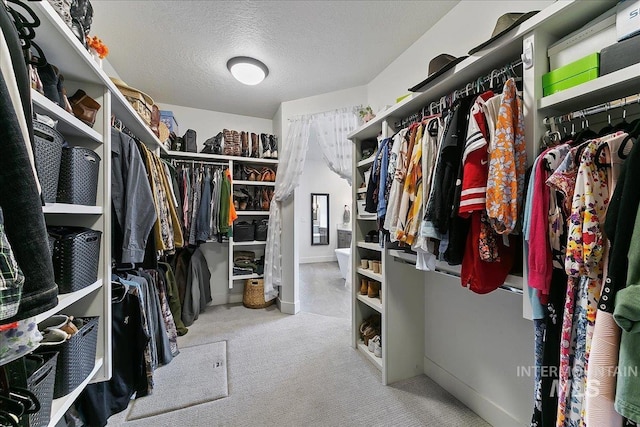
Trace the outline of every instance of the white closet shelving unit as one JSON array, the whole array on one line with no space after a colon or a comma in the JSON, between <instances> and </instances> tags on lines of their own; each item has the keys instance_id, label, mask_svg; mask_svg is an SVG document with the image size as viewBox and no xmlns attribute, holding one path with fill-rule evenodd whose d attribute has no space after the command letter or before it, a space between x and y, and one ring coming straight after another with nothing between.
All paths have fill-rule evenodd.
<instances>
[{"instance_id":1,"label":"white closet shelving unit","mask_svg":"<svg viewBox=\"0 0 640 427\"><path fill-rule=\"evenodd\" d=\"M542 121L545 115L552 115L611 99L637 92L640 82L640 68L637 64L547 97L542 97L541 76L550 70L546 49L553 43L614 6L616 2L612 0L592 1L559 1L546 8L500 39L490 47L460 62L454 70L434 80L424 92L415 93L381 113L348 135L354 144L354 187L353 196L354 210L359 195L367 191L359 188L365 171L373 162L373 158L360 159L360 144L365 140L382 136L391 136L396 130L395 123L470 82L519 58L527 46L532 48L533 66L524 70L523 77L527 153L530 165L537 154L537 148L544 131ZM402 251L389 249L382 250L383 267L380 279L383 291L382 304L372 303L358 294L360 277L371 277L371 273L360 268L360 259L369 255L375 248L362 240L367 231L376 227L372 219L357 215L352 246L353 296L353 345L370 357L371 353L359 341L359 324L374 310L382 314L383 360L373 360L375 365L382 370L382 383L388 384L423 372L424 340L424 295L425 275L415 269L415 257ZM526 262L523 276L509 276L501 289L520 294L526 281ZM438 262L436 273L452 276L460 276L460 267ZM523 317L531 319L528 298L523 298Z\"/></svg>"},{"instance_id":2,"label":"white closet shelving unit","mask_svg":"<svg viewBox=\"0 0 640 427\"><path fill-rule=\"evenodd\" d=\"M96 282L76 292L59 295L57 307L35 317L39 323L57 312L77 316L100 316L95 365L90 376L78 387L69 394L53 401L49 426L55 426L88 383L108 380L111 376L111 292L110 288L111 262L111 115L115 115L128 128L158 154L164 147L133 109L104 72L77 39L47 1L28 3L42 23L36 29L36 42L43 50L48 61L57 66L65 77L65 86L70 96L77 89L82 89L102 105L93 128L88 126L33 89L31 93L34 111L48 116L58 121L57 129L72 146L82 146L95 152L101 157L96 206L87 206L52 203L42 207L47 225L85 226L102 232L98 278Z\"/></svg>"},{"instance_id":3,"label":"white closet shelving unit","mask_svg":"<svg viewBox=\"0 0 640 427\"><path fill-rule=\"evenodd\" d=\"M222 163L226 162L230 171L234 171L234 164L238 164L256 167L269 167L273 169L277 172L278 159L245 157L221 155L202 153L168 151L162 155L169 158L198 161L213 161ZM233 256L236 247L239 250L250 250L255 252L264 254L266 243L265 241L234 242L233 237L229 237L229 271L228 275L229 289L233 289L235 281L257 278L263 278L262 274L233 275ZM238 221L248 221L257 220L268 218L269 214L269 210L237 210L238 217ZM255 187L275 187L275 182L252 181L246 180L232 180L231 194L236 186L245 186L251 189Z\"/></svg>"}]
</instances>

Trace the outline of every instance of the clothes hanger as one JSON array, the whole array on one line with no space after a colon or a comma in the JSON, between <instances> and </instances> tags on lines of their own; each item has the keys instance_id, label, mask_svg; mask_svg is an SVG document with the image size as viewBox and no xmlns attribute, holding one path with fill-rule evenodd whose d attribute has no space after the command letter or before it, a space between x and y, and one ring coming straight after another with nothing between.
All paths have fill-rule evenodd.
<instances>
[{"instance_id":1,"label":"clothes hanger","mask_svg":"<svg viewBox=\"0 0 640 427\"><path fill-rule=\"evenodd\" d=\"M605 107L605 111L607 112L607 120L608 124L598 132L598 136L600 136L601 137L612 133L614 128L612 125L611 120L611 116L609 112L608 113L609 107L609 103L607 103Z\"/></svg>"},{"instance_id":2,"label":"clothes hanger","mask_svg":"<svg viewBox=\"0 0 640 427\"><path fill-rule=\"evenodd\" d=\"M629 124L626 120L626 107L627 103L626 102L626 98L625 98L623 110L622 120L623 121L614 126L613 132L614 131L623 131L628 132L629 128Z\"/></svg>"},{"instance_id":3,"label":"clothes hanger","mask_svg":"<svg viewBox=\"0 0 640 427\"><path fill-rule=\"evenodd\" d=\"M584 141L595 138L598 136L594 131L589 128L589 123L583 110L582 112L582 128L580 132L574 136L574 140L573 145L577 145Z\"/></svg>"}]
</instances>

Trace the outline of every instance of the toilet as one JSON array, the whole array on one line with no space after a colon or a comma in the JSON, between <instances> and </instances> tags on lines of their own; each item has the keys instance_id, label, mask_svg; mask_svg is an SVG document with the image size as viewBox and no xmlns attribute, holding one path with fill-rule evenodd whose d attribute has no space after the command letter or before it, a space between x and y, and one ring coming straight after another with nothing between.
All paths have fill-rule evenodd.
<instances>
[{"instance_id":1,"label":"toilet","mask_svg":"<svg viewBox=\"0 0 640 427\"><path fill-rule=\"evenodd\" d=\"M340 249L335 249L335 253L337 258L341 275L344 279L347 279L349 272L350 262L351 248L338 248Z\"/></svg>"}]
</instances>

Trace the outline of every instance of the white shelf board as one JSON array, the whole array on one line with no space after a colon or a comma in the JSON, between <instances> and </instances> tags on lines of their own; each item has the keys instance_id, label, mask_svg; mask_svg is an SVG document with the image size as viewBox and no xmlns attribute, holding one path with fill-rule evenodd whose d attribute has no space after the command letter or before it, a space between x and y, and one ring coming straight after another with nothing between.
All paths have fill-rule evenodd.
<instances>
[{"instance_id":1,"label":"white shelf board","mask_svg":"<svg viewBox=\"0 0 640 427\"><path fill-rule=\"evenodd\" d=\"M395 258L399 258L414 264L417 262L417 255L410 253L408 253L402 250L396 249L390 249L389 251L389 255Z\"/></svg>"},{"instance_id":2,"label":"white shelf board","mask_svg":"<svg viewBox=\"0 0 640 427\"><path fill-rule=\"evenodd\" d=\"M368 296L359 294L358 292L357 297L357 299L375 310L380 313L382 313L382 304L380 298L369 298Z\"/></svg>"},{"instance_id":3,"label":"white shelf board","mask_svg":"<svg viewBox=\"0 0 640 427\"><path fill-rule=\"evenodd\" d=\"M269 216L269 212L268 210L262 211L243 211L237 210L236 212L238 216Z\"/></svg>"},{"instance_id":4,"label":"white shelf board","mask_svg":"<svg viewBox=\"0 0 640 427\"><path fill-rule=\"evenodd\" d=\"M58 295L58 302L55 307L47 311L36 316L36 323L39 323L57 313L61 311L95 291L103 286L103 279L99 279L94 283L84 288L72 293Z\"/></svg>"},{"instance_id":5,"label":"white shelf board","mask_svg":"<svg viewBox=\"0 0 640 427\"><path fill-rule=\"evenodd\" d=\"M275 186L275 182L261 181L254 181L238 180L234 180L232 185L237 185L258 186Z\"/></svg>"},{"instance_id":6,"label":"white shelf board","mask_svg":"<svg viewBox=\"0 0 640 427\"><path fill-rule=\"evenodd\" d=\"M363 188L358 188L357 191L358 194L365 193L367 192L367 188L365 187L361 187Z\"/></svg>"},{"instance_id":7,"label":"white shelf board","mask_svg":"<svg viewBox=\"0 0 640 427\"><path fill-rule=\"evenodd\" d=\"M264 275L256 274L255 273L253 274L246 275L232 276L232 280L242 280L258 278L262 278L263 276Z\"/></svg>"},{"instance_id":8,"label":"white shelf board","mask_svg":"<svg viewBox=\"0 0 640 427\"><path fill-rule=\"evenodd\" d=\"M372 352L369 352L368 348L364 343L363 341L359 341L357 345L359 350L360 350L370 362L380 370L382 371L383 363L381 358L376 357Z\"/></svg>"},{"instance_id":9,"label":"white shelf board","mask_svg":"<svg viewBox=\"0 0 640 427\"><path fill-rule=\"evenodd\" d=\"M103 206L91 206L70 204L58 203L48 203L42 207L43 213L48 214L80 214L99 215L103 213Z\"/></svg>"},{"instance_id":10,"label":"white shelf board","mask_svg":"<svg viewBox=\"0 0 640 427\"><path fill-rule=\"evenodd\" d=\"M370 165L375 161L375 154L372 155L366 159L359 161L357 165L358 167L358 168Z\"/></svg>"},{"instance_id":11,"label":"white shelf board","mask_svg":"<svg viewBox=\"0 0 640 427\"><path fill-rule=\"evenodd\" d=\"M382 282L383 278L382 274L376 273L375 274L372 270L364 269L358 266L357 271L358 273L365 276L377 281Z\"/></svg>"},{"instance_id":12,"label":"white shelf board","mask_svg":"<svg viewBox=\"0 0 640 427\"><path fill-rule=\"evenodd\" d=\"M103 143L103 137L98 132L81 121L74 116L55 104L36 90L32 89L31 93L34 109L38 113L46 115L59 122L55 128L64 135L70 135L89 138L98 143Z\"/></svg>"},{"instance_id":13,"label":"white shelf board","mask_svg":"<svg viewBox=\"0 0 640 427\"><path fill-rule=\"evenodd\" d=\"M101 358L96 360L94 368L88 377L75 389L67 395L53 400L52 404L50 421L47 427L55 427L57 424L63 417L66 412L79 396L84 389L94 377L103 364L103 359Z\"/></svg>"},{"instance_id":14,"label":"white shelf board","mask_svg":"<svg viewBox=\"0 0 640 427\"><path fill-rule=\"evenodd\" d=\"M368 216L357 215L357 219L359 220L370 221L375 221L377 218L375 214L370 214L372 215Z\"/></svg>"},{"instance_id":15,"label":"white shelf board","mask_svg":"<svg viewBox=\"0 0 640 427\"><path fill-rule=\"evenodd\" d=\"M382 252L383 250L379 243L375 243L360 241L357 242L357 247L371 250L375 251Z\"/></svg>"},{"instance_id":16,"label":"white shelf board","mask_svg":"<svg viewBox=\"0 0 640 427\"><path fill-rule=\"evenodd\" d=\"M621 97L636 94L640 85L640 64L635 64L628 67L600 77L554 94L541 98L538 102L538 108L542 110L548 110L565 111L588 107L595 104L599 104L617 99Z\"/></svg>"},{"instance_id":17,"label":"white shelf board","mask_svg":"<svg viewBox=\"0 0 640 427\"><path fill-rule=\"evenodd\" d=\"M233 246L255 246L266 245L266 241L248 241L244 242L233 242Z\"/></svg>"},{"instance_id":18,"label":"white shelf board","mask_svg":"<svg viewBox=\"0 0 640 427\"><path fill-rule=\"evenodd\" d=\"M244 163L255 164L269 164L273 165L278 164L278 159L260 158L255 158L223 155L219 155L204 153L183 152L175 151L166 151L165 155L172 158L191 160L197 160L222 161L226 162L230 160Z\"/></svg>"}]
</instances>

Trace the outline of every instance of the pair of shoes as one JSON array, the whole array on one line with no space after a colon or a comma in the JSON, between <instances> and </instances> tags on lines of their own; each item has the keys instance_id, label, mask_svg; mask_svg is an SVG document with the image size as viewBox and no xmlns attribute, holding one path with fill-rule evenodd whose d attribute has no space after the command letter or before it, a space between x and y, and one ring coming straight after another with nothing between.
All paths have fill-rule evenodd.
<instances>
[{"instance_id":1,"label":"pair of shoes","mask_svg":"<svg viewBox=\"0 0 640 427\"><path fill-rule=\"evenodd\" d=\"M273 197L274 191L272 188L263 188L262 191L262 202L261 209L264 210L269 210L270 208L271 201Z\"/></svg>"},{"instance_id":2,"label":"pair of shoes","mask_svg":"<svg viewBox=\"0 0 640 427\"><path fill-rule=\"evenodd\" d=\"M365 237L365 242L378 243L379 243L379 232L376 230L372 230L366 234Z\"/></svg>"},{"instance_id":3,"label":"pair of shoes","mask_svg":"<svg viewBox=\"0 0 640 427\"><path fill-rule=\"evenodd\" d=\"M275 182L276 178L276 173L273 169L265 167L260 171L260 175L258 180L264 182Z\"/></svg>"},{"instance_id":4,"label":"pair of shoes","mask_svg":"<svg viewBox=\"0 0 640 427\"><path fill-rule=\"evenodd\" d=\"M380 358L382 357L381 350L381 336L377 335L370 341L373 342L373 351L369 346L369 350L374 353L374 356Z\"/></svg>"},{"instance_id":5,"label":"pair of shoes","mask_svg":"<svg viewBox=\"0 0 640 427\"><path fill-rule=\"evenodd\" d=\"M366 279L362 278L361 281L360 294L363 295L367 295L368 293L368 282Z\"/></svg>"},{"instance_id":6,"label":"pair of shoes","mask_svg":"<svg viewBox=\"0 0 640 427\"><path fill-rule=\"evenodd\" d=\"M362 322L359 329L361 338L363 339L365 345L368 345L369 340L375 336L380 335L380 331L381 317L379 314L373 314Z\"/></svg>"},{"instance_id":7,"label":"pair of shoes","mask_svg":"<svg viewBox=\"0 0 640 427\"><path fill-rule=\"evenodd\" d=\"M242 189L233 191L234 199L234 207L238 210L246 210L252 206L253 199L249 193L246 189L242 188Z\"/></svg>"},{"instance_id":8,"label":"pair of shoes","mask_svg":"<svg viewBox=\"0 0 640 427\"><path fill-rule=\"evenodd\" d=\"M269 158L278 159L278 143L276 135L270 135L262 133L260 137L262 144L262 158Z\"/></svg>"}]
</instances>

